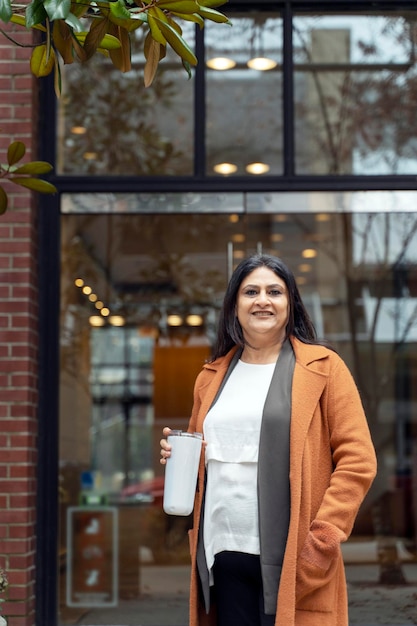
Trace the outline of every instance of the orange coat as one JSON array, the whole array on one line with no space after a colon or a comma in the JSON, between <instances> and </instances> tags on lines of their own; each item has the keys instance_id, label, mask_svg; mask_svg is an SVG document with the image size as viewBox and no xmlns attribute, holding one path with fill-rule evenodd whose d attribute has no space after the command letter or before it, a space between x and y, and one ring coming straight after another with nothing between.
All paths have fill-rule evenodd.
<instances>
[{"instance_id":1,"label":"orange coat","mask_svg":"<svg viewBox=\"0 0 417 626\"><path fill-rule=\"evenodd\" d=\"M361 503L376 473L376 457L359 394L348 368L336 353L322 346L311 346L291 338L296 360L293 379L290 439L290 474L291 508L289 530L279 589L275 626L348 626L346 581L340 543L348 538ZM196 380L194 392L194 404L189 426L190 431L203 432L203 422L234 354L233 350L225 356L205 365ZM194 511L194 524L190 534L191 566L190 610L190 626L215 625L214 609L207 616L198 596L198 576L196 562L198 531L204 487L205 471L204 459L202 454Z\"/></svg>"}]
</instances>

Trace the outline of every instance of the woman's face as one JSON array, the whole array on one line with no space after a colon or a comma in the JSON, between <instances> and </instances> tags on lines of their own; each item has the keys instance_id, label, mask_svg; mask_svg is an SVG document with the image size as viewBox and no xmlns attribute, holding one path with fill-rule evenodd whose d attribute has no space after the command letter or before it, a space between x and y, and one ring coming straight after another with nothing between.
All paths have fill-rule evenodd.
<instances>
[{"instance_id":1,"label":"woman's face","mask_svg":"<svg viewBox=\"0 0 417 626\"><path fill-rule=\"evenodd\" d=\"M236 303L236 314L242 328L245 340L250 344L255 345L261 338L273 342L283 341L285 337L285 329L288 321L289 307L288 292L284 281L269 268L262 266L249 273L242 282L238 291Z\"/></svg>"}]
</instances>

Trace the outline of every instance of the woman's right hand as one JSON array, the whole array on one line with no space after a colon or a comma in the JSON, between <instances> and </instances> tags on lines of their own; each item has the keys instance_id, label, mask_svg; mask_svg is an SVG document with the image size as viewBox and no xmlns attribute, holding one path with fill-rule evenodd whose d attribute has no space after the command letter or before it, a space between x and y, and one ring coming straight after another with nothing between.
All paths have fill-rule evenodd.
<instances>
[{"instance_id":1,"label":"woman's right hand","mask_svg":"<svg viewBox=\"0 0 417 626\"><path fill-rule=\"evenodd\" d=\"M172 430L168 427L164 427L166 428L163 428L163 432L164 438L161 439L160 442L161 449L160 454L161 456L160 463L164 465L166 464L167 460L170 456L171 452L171 446L167 443L167 438L171 431Z\"/></svg>"}]
</instances>

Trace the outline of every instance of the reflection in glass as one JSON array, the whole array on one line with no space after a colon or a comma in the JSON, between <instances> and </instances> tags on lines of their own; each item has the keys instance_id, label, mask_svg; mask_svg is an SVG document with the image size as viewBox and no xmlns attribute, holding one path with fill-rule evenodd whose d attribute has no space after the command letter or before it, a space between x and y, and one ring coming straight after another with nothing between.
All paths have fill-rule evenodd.
<instances>
[{"instance_id":1,"label":"reflection in glass","mask_svg":"<svg viewBox=\"0 0 417 626\"><path fill-rule=\"evenodd\" d=\"M190 175L193 171L193 129L194 125L193 104L193 80L189 80L181 62L172 50L168 49L166 58L160 63L153 85L145 89L143 82L143 31L139 29L133 33L132 70L123 74L104 58L92 58L87 66L76 64L65 66L63 74L63 95L59 102L59 115L57 145L58 160L57 169L59 174L112 175ZM186 22L183 27L185 40L192 46L194 39L194 28Z\"/></svg>"},{"instance_id":2,"label":"reflection in glass","mask_svg":"<svg viewBox=\"0 0 417 626\"><path fill-rule=\"evenodd\" d=\"M363 602L369 605L370 591L387 594L388 602L373 607L367 623L394 624L387 611L394 586L406 595L417 582L416 499L413 485L417 479L417 422L415 413L417 381L417 215L414 210L372 211L380 194L241 194L241 212L227 212L227 193L223 199L224 213L153 214L65 214L62 219L60 422L61 540L61 624L140 623L146 626L176 626L187 623L188 573L189 562L187 532L190 519L169 518L162 512L163 470L158 461L161 426L187 427L195 376L208 356L229 272L245 255L259 251L281 256L295 273L304 300L320 336L329 340L348 364L359 387L378 456L379 474L360 512L352 536L343 547L349 585L351 624L362 623ZM65 556L65 512L85 495L85 474L92 476L92 489L118 510L120 562L117 608L100 611L91 607L82 619L75 608L66 606L62 590L67 574ZM385 200L385 207L415 206L415 192L394 192ZM89 297L93 292L109 314L104 318ZM409 624L408 600L395 607ZM92 315L105 319L101 327L89 324ZM123 316L124 326L111 325L112 316Z\"/></svg>"},{"instance_id":3,"label":"reflection in glass","mask_svg":"<svg viewBox=\"0 0 417 626\"><path fill-rule=\"evenodd\" d=\"M414 51L417 13L409 12L403 16L353 15L318 15L306 17L297 16L294 22L294 39L296 126L296 173L301 174L415 174L417 170L417 136L414 121L417 104L417 71Z\"/></svg>"},{"instance_id":4,"label":"reflection in glass","mask_svg":"<svg viewBox=\"0 0 417 626\"><path fill-rule=\"evenodd\" d=\"M231 16L233 27L224 37L224 25L208 23L205 27L206 67L206 174L211 175L218 173L225 175L261 175L282 173L282 82L281 77L282 49L282 23L280 18L266 13L259 13L254 17ZM216 58L229 59L228 69L219 70L215 62ZM247 164L255 163L265 163L265 169L252 171L247 170ZM224 172L220 166L225 163L233 166ZM254 69L250 69L249 64L251 60Z\"/></svg>"}]
</instances>

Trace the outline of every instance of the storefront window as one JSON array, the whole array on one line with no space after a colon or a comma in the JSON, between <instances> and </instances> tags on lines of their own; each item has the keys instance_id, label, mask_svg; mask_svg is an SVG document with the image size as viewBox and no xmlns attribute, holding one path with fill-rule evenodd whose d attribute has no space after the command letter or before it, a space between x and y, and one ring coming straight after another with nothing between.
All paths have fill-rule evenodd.
<instances>
[{"instance_id":1,"label":"storefront window","mask_svg":"<svg viewBox=\"0 0 417 626\"><path fill-rule=\"evenodd\" d=\"M208 208L216 200L217 212L191 212L192 194L117 194L107 198L108 213L99 214L96 207L105 205L101 196L64 195L62 218L60 424L60 625L141 624L145 626L185 626L188 622L189 554L187 532L191 519L168 516L162 510L164 471L158 460L162 426L186 427L191 408L194 378L210 353L223 294L232 268L246 255L257 251L280 255L293 270L319 336L327 338L346 360L359 386L378 456L379 473L362 507L350 540L343 547L349 586L350 624L364 624L364 606L370 607L365 623L411 623L414 606L410 591L417 582L416 518L417 442L416 396L417 290L417 223L415 192L362 193L332 193L200 195L197 201ZM394 587L401 590L401 601L393 602ZM380 600L368 603L371 587ZM184 208L170 213L171 206ZM378 203L379 214L371 209Z\"/></svg>"},{"instance_id":2,"label":"storefront window","mask_svg":"<svg viewBox=\"0 0 417 626\"><path fill-rule=\"evenodd\" d=\"M414 118L417 102L416 90L417 76L415 57L416 13L408 12L404 15L350 14L297 16L294 21L294 34L296 149L296 174L356 174L360 175L413 174L417 173L417 137L414 125L409 122Z\"/></svg>"},{"instance_id":3,"label":"storefront window","mask_svg":"<svg viewBox=\"0 0 417 626\"><path fill-rule=\"evenodd\" d=\"M225 35L225 25L207 24L205 37L206 53L206 174L211 175L239 176L282 175L283 162L282 99L282 21L280 17L265 13L259 13L252 17L232 16L233 28Z\"/></svg>"},{"instance_id":4,"label":"storefront window","mask_svg":"<svg viewBox=\"0 0 417 626\"><path fill-rule=\"evenodd\" d=\"M144 29L137 29L132 35L132 69L124 74L114 68L110 61L101 57L91 59L87 65L76 64L65 66L63 74L63 94L59 102L57 134L57 173L67 175L153 176L192 175L194 166L193 134L194 130L194 80L188 78L179 58L169 48L151 87L145 88L143 76L144 63L143 48ZM183 28L185 40L193 47L194 41L194 28L187 21Z\"/></svg>"}]
</instances>

